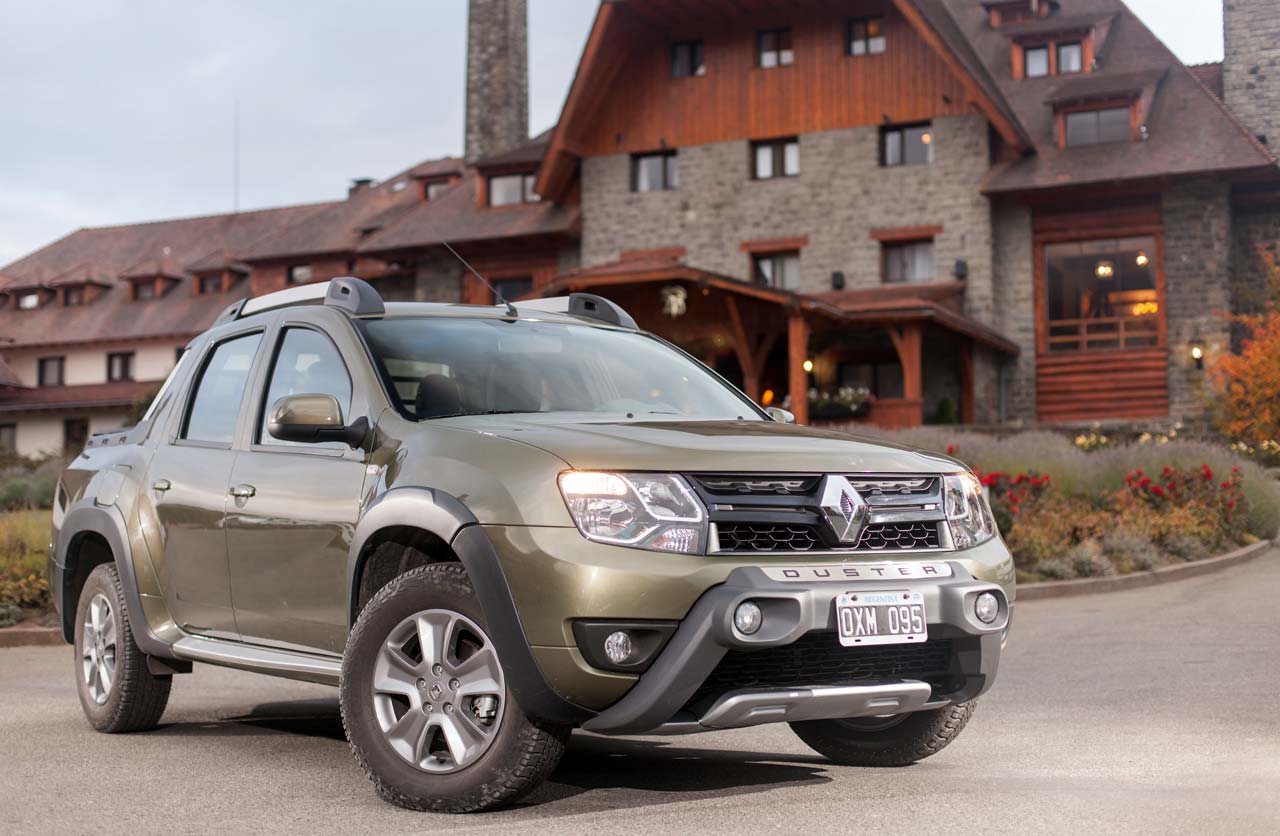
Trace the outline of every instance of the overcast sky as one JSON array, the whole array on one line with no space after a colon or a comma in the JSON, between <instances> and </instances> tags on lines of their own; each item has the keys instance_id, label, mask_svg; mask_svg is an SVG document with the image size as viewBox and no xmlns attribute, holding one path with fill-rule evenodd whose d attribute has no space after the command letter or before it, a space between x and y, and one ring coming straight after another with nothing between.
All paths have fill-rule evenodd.
<instances>
[{"instance_id":1,"label":"overcast sky","mask_svg":"<svg viewBox=\"0 0 1280 836\"><path fill-rule=\"evenodd\" d=\"M233 103L241 103L240 207L251 208L339 198L351 177L385 177L418 161L462 151L466 0L222 0L196 3L185 0L0 0L0 266L80 227L228 211L232 208ZM536 133L555 123L598 0L530 0L531 131ZM1129 4L1188 64L1222 59L1221 0L1129 0Z\"/></svg>"}]
</instances>

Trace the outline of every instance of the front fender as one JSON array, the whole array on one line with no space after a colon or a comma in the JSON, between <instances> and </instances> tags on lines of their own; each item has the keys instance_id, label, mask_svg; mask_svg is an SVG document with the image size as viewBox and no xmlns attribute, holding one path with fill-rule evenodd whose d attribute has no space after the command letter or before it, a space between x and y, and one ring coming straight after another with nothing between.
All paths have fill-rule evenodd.
<instances>
[{"instance_id":1,"label":"front fender","mask_svg":"<svg viewBox=\"0 0 1280 836\"><path fill-rule=\"evenodd\" d=\"M373 502L357 526L348 561L348 608L350 623L355 622L359 580L366 559L365 546L378 531L391 527L407 526L428 531L448 543L466 570L476 591L489 633L497 650L516 701L529 717L555 723L578 723L595 713L565 699L548 684L534 658L505 576L489 538L465 504L450 494L433 488L393 488Z\"/></svg>"}]
</instances>

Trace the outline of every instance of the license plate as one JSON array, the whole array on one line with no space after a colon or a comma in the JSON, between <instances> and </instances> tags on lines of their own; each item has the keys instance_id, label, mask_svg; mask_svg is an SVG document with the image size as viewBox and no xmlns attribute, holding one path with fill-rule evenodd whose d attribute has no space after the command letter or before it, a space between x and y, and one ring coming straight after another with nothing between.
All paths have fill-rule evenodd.
<instances>
[{"instance_id":1,"label":"license plate","mask_svg":"<svg viewBox=\"0 0 1280 836\"><path fill-rule=\"evenodd\" d=\"M927 638L927 617L922 593L903 590L894 591L845 593L835 599L839 642L846 647L889 644L926 642Z\"/></svg>"}]
</instances>

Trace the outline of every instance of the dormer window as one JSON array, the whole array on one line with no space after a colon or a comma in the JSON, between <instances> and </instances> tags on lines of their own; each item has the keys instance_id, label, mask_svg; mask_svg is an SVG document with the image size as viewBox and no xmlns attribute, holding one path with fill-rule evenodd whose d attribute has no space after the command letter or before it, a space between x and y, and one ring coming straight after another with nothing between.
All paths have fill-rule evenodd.
<instances>
[{"instance_id":1,"label":"dormer window","mask_svg":"<svg viewBox=\"0 0 1280 836\"><path fill-rule=\"evenodd\" d=\"M288 267L287 278L289 284L304 284L310 282L313 276L312 266L309 264L299 264Z\"/></svg>"},{"instance_id":2,"label":"dormer window","mask_svg":"<svg viewBox=\"0 0 1280 836\"><path fill-rule=\"evenodd\" d=\"M215 274L206 274L198 277L196 281L196 290L198 295L218 294L223 292L223 276Z\"/></svg>"},{"instance_id":3,"label":"dormer window","mask_svg":"<svg viewBox=\"0 0 1280 836\"><path fill-rule=\"evenodd\" d=\"M1042 77L1050 74L1049 59L1049 47L1044 45L1030 47L1023 47L1024 76L1029 78Z\"/></svg>"},{"instance_id":4,"label":"dormer window","mask_svg":"<svg viewBox=\"0 0 1280 836\"><path fill-rule=\"evenodd\" d=\"M1065 147L1075 147L1115 142L1128 141L1131 137L1130 123L1131 111L1127 106L1067 112L1063 114L1063 133Z\"/></svg>"},{"instance_id":5,"label":"dormer window","mask_svg":"<svg viewBox=\"0 0 1280 836\"><path fill-rule=\"evenodd\" d=\"M1078 73L1083 71L1083 46L1081 41L1068 41L1057 43L1057 70L1058 74Z\"/></svg>"},{"instance_id":6,"label":"dormer window","mask_svg":"<svg viewBox=\"0 0 1280 836\"><path fill-rule=\"evenodd\" d=\"M19 310L33 310L41 307L41 294L37 291L33 292L21 293L16 296L16 305Z\"/></svg>"},{"instance_id":7,"label":"dormer window","mask_svg":"<svg viewBox=\"0 0 1280 836\"><path fill-rule=\"evenodd\" d=\"M63 290L63 304L66 306L79 306L85 304L85 288L80 285L75 287L68 287Z\"/></svg>"},{"instance_id":8,"label":"dormer window","mask_svg":"<svg viewBox=\"0 0 1280 836\"><path fill-rule=\"evenodd\" d=\"M497 207L539 202L541 198L535 191L537 176L533 173L515 173L489 176L488 181L488 206Z\"/></svg>"},{"instance_id":9,"label":"dormer window","mask_svg":"<svg viewBox=\"0 0 1280 836\"><path fill-rule=\"evenodd\" d=\"M133 299L136 301L143 301L155 299L157 296L157 283L152 279L147 281L137 281L132 283L133 293Z\"/></svg>"},{"instance_id":10,"label":"dormer window","mask_svg":"<svg viewBox=\"0 0 1280 836\"><path fill-rule=\"evenodd\" d=\"M433 201L438 199L449 189L451 182L447 180L442 180L424 183L424 196L427 201Z\"/></svg>"}]
</instances>

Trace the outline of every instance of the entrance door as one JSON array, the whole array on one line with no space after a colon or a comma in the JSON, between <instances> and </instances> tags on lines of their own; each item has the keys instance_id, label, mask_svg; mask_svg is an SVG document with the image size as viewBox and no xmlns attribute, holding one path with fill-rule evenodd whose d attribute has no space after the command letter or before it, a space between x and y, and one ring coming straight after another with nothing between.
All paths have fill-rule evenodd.
<instances>
[{"instance_id":1,"label":"entrance door","mask_svg":"<svg viewBox=\"0 0 1280 836\"><path fill-rule=\"evenodd\" d=\"M84 418L71 418L64 421L64 438L63 451L65 456L70 457L78 456L83 449L88 439L89 427L88 420Z\"/></svg>"},{"instance_id":2,"label":"entrance door","mask_svg":"<svg viewBox=\"0 0 1280 836\"><path fill-rule=\"evenodd\" d=\"M1049 422L1156 417L1168 415L1168 371L1160 236L1144 234L1122 237L1088 237L1072 239L1068 230L1039 243L1037 387L1037 415L1040 420Z\"/></svg>"},{"instance_id":3,"label":"entrance door","mask_svg":"<svg viewBox=\"0 0 1280 836\"><path fill-rule=\"evenodd\" d=\"M365 398L353 393L351 378L340 351L326 335L306 327L286 327L281 331L263 396L258 401L252 447L236 459L231 482L234 496L228 508L227 527L233 595L238 626L247 640L302 649L342 653L347 633L346 575L348 554L360 513L365 471L364 455L341 443L301 444L277 440L267 433L265 415L276 401L288 395L327 394L336 398L347 423L367 411Z\"/></svg>"}]
</instances>

